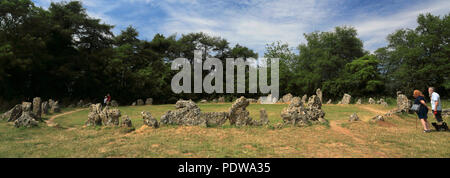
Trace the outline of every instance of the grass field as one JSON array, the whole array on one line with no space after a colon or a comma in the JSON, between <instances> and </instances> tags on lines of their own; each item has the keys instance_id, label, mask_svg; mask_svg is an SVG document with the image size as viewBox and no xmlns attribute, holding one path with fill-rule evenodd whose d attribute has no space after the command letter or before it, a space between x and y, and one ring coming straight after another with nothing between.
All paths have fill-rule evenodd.
<instances>
[{"instance_id":1,"label":"grass field","mask_svg":"<svg viewBox=\"0 0 450 178\"><path fill-rule=\"evenodd\" d=\"M279 129L273 126L281 122L280 111L288 105L282 104L269 105L251 104L248 108L252 117L258 119L260 108L265 108L269 116L270 125L262 127L234 127L227 124L220 127L207 128L194 126L190 127L180 126L163 126L157 130L143 126L141 111L150 111L153 116L159 119L166 111L175 109L173 105L131 106L125 107L119 107L123 115L129 115L137 131L127 133L126 129L115 127L82 127L87 118L88 109L57 117L53 120L61 127L48 127L45 123L41 123L40 127L28 129L22 128L14 128L12 123L0 120L0 157L445 157L450 158L450 132L441 132L423 133L420 124L416 127L416 117L412 115L396 115L384 122L373 123L369 122L370 118L394 108L394 105L387 108L377 105L324 105L325 117L331 123L306 127L287 127ZM198 104L203 112L220 111L227 111L231 103L223 104ZM351 123L347 121L350 114L356 112L363 121ZM76 110L64 108L63 113ZM49 115L44 118L49 119L53 115ZM430 122L434 120L431 115Z\"/></svg>"}]
</instances>

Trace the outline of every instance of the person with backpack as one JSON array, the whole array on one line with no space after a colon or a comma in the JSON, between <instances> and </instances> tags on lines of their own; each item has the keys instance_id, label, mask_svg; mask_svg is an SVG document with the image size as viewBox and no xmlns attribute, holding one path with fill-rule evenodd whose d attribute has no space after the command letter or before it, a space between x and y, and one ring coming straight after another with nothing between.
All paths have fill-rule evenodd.
<instances>
[{"instance_id":1,"label":"person with backpack","mask_svg":"<svg viewBox=\"0 0 450 178\"><path fill-rule=\"evenodd\" d=\"M421 91L417 90L414 90L413 95L415 99L414 102L412 109L414 112L415 110L421 122L424 129L424 133L427 133L432 131L429 128L429 124L427 120L428 111L431 110L427 105L425 100L424 96Z\"/></svg>"}]
</instances>

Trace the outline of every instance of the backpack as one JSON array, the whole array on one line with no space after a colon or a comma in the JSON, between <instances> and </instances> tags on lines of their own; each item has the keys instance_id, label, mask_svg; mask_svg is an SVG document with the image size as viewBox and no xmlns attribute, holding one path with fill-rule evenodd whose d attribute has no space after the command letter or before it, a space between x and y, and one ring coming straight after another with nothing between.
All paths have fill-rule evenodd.
<instances>
[{"instance_id":1,"label":"backpack","mask_svg":"<svg viewBox=\"0 0 450 178\"><path fill-rule=\"evenodd\" d=\"M436 125L438 124L433 122L432 124L435 128L437 131L448 131L449 130L448 126L446 122L444 122L440 125Z\"/></svg>"}]
</instances>

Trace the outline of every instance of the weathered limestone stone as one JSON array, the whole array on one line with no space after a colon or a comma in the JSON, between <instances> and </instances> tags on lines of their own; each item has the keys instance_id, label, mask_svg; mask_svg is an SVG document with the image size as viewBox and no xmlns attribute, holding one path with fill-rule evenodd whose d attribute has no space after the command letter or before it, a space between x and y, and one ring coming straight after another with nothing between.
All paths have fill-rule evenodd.
<instances>
[{"instance_id":1,"label":"weathered limestone stone","mask_svg":"<svg viewBox=\"0 0 450 178\"><path fill-rule=\"evenodd\" d=\"M145 102L145 105L152 105L153 103L153 99L151 98L147 98Z\"/></svg>"},{"instance_id":2,"label":"weathered limestone stone","mask_svg":"<svg viewBox=\"0 0 450 178\"><path fill-rule=\"evenodd\" d=\"M306 107L304 107L302 102L299 97L294 97L288 107L283 109L282 113L281 111L281 116L285 125L290 124L290 125L301 126L309 125L310 123L319 122L324 123L322 122L327 122L324 118L325 114L321 109L321 103L319 98L315 95L314 95L309 98L308 103Z\"/></svg>"},{"instance_id":3,"label":"weathered limestone stone","mask_svg":"<svg viewBox=\"0 0 450 178\"><path fill-rule=\"evenodd\" d=\"M207 100L206 99L202 99L200 102L200 103L204 103L202 104L207 103Z\"/></svg>"},{"instance_id":4,"label":"weathered limestone stone","mask_svg":"<svg viewBox=\"0 0 450 178\"><path fill-rule=\"evenodd\" d=\"M83 100L79 100L79 101L76 106L79 108L85 107L83 106L85 105Z\"/></svg>"},{"instance_id":5,"label":"weathered limestone stone","mask_svg":"<svg viewBox=\"0 0 450 178\"><path fill-rule=\"evenodd\" d=\"M118 107L119 105L117 101L115 100L111 100L111 104L110 102L111 107Z\"/></svg>"},{"instance_id":6,"label":"weathered limestone stone","mask_svg":"<svg viewBox=\"0 0 450 178\"><path fill-rule=\"evenodd\" d=\"M220 103L224 103L225 101L225 97L219 97L217 101Z\"/></svg>"},{"instance_id":7,"label":"weathered limestone stone","mask_svg":"<svg viewBox=\"0 0 450 178\"><path fill-rule=\"evenodd\" d=\"M249 104L245 97L241 97L234 102L229 110L230 118L229 117L230 123L231 125L242 126L248 125L252 125L252 119L249 115L249 111L246 110L246 108Z\"/></svg>"},{"instance_id":8,"label":"weathered limestone stone","mask_svg":"<svg viewBox=\"0 0 450 178\"><path fill-rule=\"evenodd\" d=\"M362 100L359 98L356 103L357 104L362 104Z\"/></svg>"},{"instance_id":9,"label":"weathered limestone stone","mask_svg":"<svg viewBox=\"0 0 450 178\"><path fill-rule=\"evenodd\" d=\"M386 119L381 115L378 115L376 116L371 119L372 122L383 121Z\"/></svg>"},{"instance_id":10,"label":"weathered limestone stone","mask_svg":"<svg viewBox=\"0 0 450 178\"><path fill-rule=\"evenodd\" d=\"M122 120L120 126L123 127L131 127L129 128L133 127L132 124L132 122L128 115L126 115L122 117Z\"/></svg>"},{"instance_id":11,"label":"weathered limestone stone","mask_svg":"<svg viewBox=\"0 0 450 178\"><path fill-rule=\"evenodd\" d=\"M341 104L350 104L351 99L351 95L348 94L344 94L344 95L341 101Z\"/></svg>"},{"instance_id":12,"label":"weathered limestone stone","mask_svg":"<svg viewBox=\"0 0 450 178\"><path fill-rule=\"evenodd\" d=\"M136 102L134 102L133 101L132 106L136 106Z\"/></svg>"},{"instance_id":13,"label":"weathered limestone stone","mask_svg":"<svg viewBox=\"0 0 450 178\"><path fill-rule=\"evenodd\" d=\"M144 105L144 101L142 99L138 99L136 102L137 105L140 106Z\"/></svg>"},{"instance_id":14,"label":"weathered limestone stone","mask_svg":"<svg viewBox=\"0 0 450 178\"><path fill-rule=\"evenodd\" d=\"M260 111L260 123L257 124L265 125L269 124L268 115L265 109L263 108L261 108Z\"/></svg>"},{"instance_id":15,"label":"weathered limestone stone","mask_svg":"<svg viewBox=\"0 0 450 178\"><path fill-rule=\"evenodd\" d=\"M357 114L356 113L352 113L354 114L350 115L349 120L350 122L359 121L360 120Z\"/></svg>"},{"instance_id":16,"label":"weathered limestone stone","mask_svg":"<svg viewBox=\"0 0 450 178\"><path fill-rule=\"evenodd\" d=\"M258 100L252 98L248 98L250 99L246 99L251 103L253 103L253 104L258 102Z\"/></svg>"},{"instance_id":17,"label":"weathered limestone stone","mask_svg":"<svg viewBox=\"0 0 450 178\"><path fill-rule=\"evenodd\" d=\"M397 108L398 112L410 113L409 112L410 107L411 109L411 104L409 100L406 95L402 94L400 91L396 93L398 94L397 97Z\"/></svg>"},{"instance_id":18,"label":"weathered limestone stone","mask_svg":"<svg viewBox=\"0 0 450 178\"><path fill-rule=\"evenodd\" d=\"M42 108L41 103L41 98L39 97L35 97L33 100L33 109L32 111L36 119L38 120L42 119L41 118L42 111L41 106Z\"/></svg>"},{"instance_id":19,"label":"weathered limestone stone","mask_svg":"<svg viewBox=\"0 0 450 178\"><path fill-rule=\"evenodd\" d=\"M205 112L207 113L202 113L200 114L201 120L205 120L206 122L206 126L211 127L216 126L220 126L224 124L228 120L229 114L226 112Z\"/></svg>"},{"instance_id":20,"label":"weathered limestone stone","mask_svg":"<svg viewBox=\"0 0 450 178\"><path fill-rule=\"evenodd\" d=\"M23 112L21 116L16 120L14 121L14 125L16 128L23 127L28 127L26 128L38 126L38 122L33 116L32 112Z\"/></svg>"},{"instance_id":21,"label":"weathered limestone stone","mask_svg":"<svg viewBox=\"0 0 450 178\"><path fill-rule=\"evenodd\" d=\"M290 103L293 97L294 96L290 93L287 94L282 97L282 102L286 103Z\"/></svg>"},{"instance_id":22,"label":"weathered limestone stone","mask_svg":"<svg viewBox=\"0 0 450 178\"><path fill-rule=\"evenodd\" d=\"M191 100L179 100L175 105L176 110L166 112L161 118L161 123L171 125L183 125L192 126L197 125L206 126L206 120L203 119L205 118L200 117L201 111L200 113L200 108Z\"/></svg>"},{"instance_id":23,"label":"weathered limestone stone","mask_svg":"<svg viewBox=\"0 0 450 178\"><path fill-rule=\"evenodd\" d=\"M100 116L102 120L103 125L108 126L117 126L119 125L119 121L121 114L120 110L118 109L111 109L107 106L108 107L105 107Z\"/></svg>"},{"instance_id":24,"label":"weathered limestone stone","mask_svg":"<svg viewBox=\"0 0 450 178\"><path fill-rule=\"evenodd\" d=\"M144 125L145 125L155 128L159 128L159 122L153 117L152 116L149 112L145 111L141 112L142 117L143 115L143 119Z\"/></svg>"},{"instance_id":25,"label":"weathered limestone stone","mask_svg":"<svg viewBox=\"0 0 450 178\"><path fill-rule=\"evenodd\" d=\"M55 102L54 100L50 99L49 100L48 102L49 106L50 110L53 106Z\"/></svg>"},{"instance_id":26,"label":"weathered limestone stone","mask_svg":"<svg viewBox=\"0 0 450 178\"><path fill-rule=\"evenodd\" d=\"M59 103L60 102L56 101L51 105L51 112L56 113L62 112L61 111L59 105Z\"/></svg>"},{"instance_id":27,"label":"weathered limestone stone","mask_svg":"<svg viewBox=\"0 0 450 178\"><path fill-rule=\"evenodd\" d=\"M449 116L450 116L450 108L446 109L443 109L441 115L443 115L441 116L445 118Z\"/></svg>"},{"instance_id":28,"label":"weathered limestone stone","mask_svg":"<svg viewBox=\"0 0 450 178\"><path fill-rule=\"evenodd\" d=\"M49 106L48 101L44 101L44 103L43 101L41 105L42 113L43 114L48 114L49 112Z\"/></svg>"},{"instance_id":29,"label":"weathered limestone stone","mask_svg":"<svg viewBox=\"0 0 450 178\"><path fill-rule=\"evenodd\" d=\"M388 103L384 101L379 104L383 105L381 106L388 107Z\"/></svg>"},{"instance_id":30,"label":"weathered limestone stone","mask_svg":"<svg viewBox=\"0 0 450 178\"><path fill-rule=\"evenodd\" d=\"M378 102L377 100L377 104L383 104L381 103L385 102L385 100L381 98Z\"/></svg>"},{"instance_id":31,"label":"weathered limestone stone","mask_svg":"<svg viewBox=\"0 0 450 178\"><path fill-rule=\"evenodd\" d=\"M21 116L14 121L14 124L16 128L21 127L28 127L26 128L38 126L38 121L37 121L35 116L32 111L32 103L28 102L23 102L22 105L22 112Z\"/></svg>"},{"instance_id":32,"label":"weathered limestone stone","mask_svg":"<svg viewBox=\"0 0 450 178\"><path fill-rule=\"evenodd\" d=\"M307 94L306 94L302 97L301 101L302 103L306 103L308 101L305 101L309 98L307 98Z\"/></svg>"},{"instance_id":33,"label":"weathered limestone stone","mask_svg":"<svg viewBox=\"0 0 450 178\"><path fill-rule=\"evenodd\" d=\"M263 96L259 98L259 103L262 104L274 104L278 102L278 99L277 98L272 96L272 94L267 95L269 96Z\"/></svg>"},{"instance_id":34,"label":"weathered limestone stone","mask_svg":"<svg viewBox=\"0 0 450 178\"><path fill-rule=\"evenodd\" d=\"M217 103L219 101L217 99L213 99L212 101L213 103Z\"/></svg>"},{"instance_id":35,"label":"weathered limestone stone","mask_svg":"<svg viewBox=\"0 0 450 178\"><path fill-rule=\"evenodd\" d=\"M19 118L22 114L22 105L20 104L18 104L11 109L2 115L2 119L5 120L7 120L7 122L13 122Z\"/></svg>"},{"instance_id":36,"label":"weathered limestone stone","mask_svg":"<svg viewBox=\"0 0 450 178\"><path fill-rule=\"evenodd\" d=\"M373 98L369 98L369 104L375 104L376 103L374 99Z\"/></svg>"},{"instance_id":37,"label":"weathered limestone stone","mask_svg":"<svg viewBox=\"0 0 450 178\"><path fill-rule=\"evenodd\" d=\"M92 104L90 107L90 111L88 115L88 119L85 124L85 125L90 126L102 125L102 120L100 116L100 115L102 112L102 106L99 102L98 104Z\"/></svg>"},{"instance_id":38,"label":"weathered limestone stone","mask_svg":"<svg viewBox=\"0 0 450 178\"><path fill-rule=\"evenodd\" d=\"M316 91L317 98L318 97L319 97L321 104L323 102L322 93L321 89L319 87Z\"/></svg>"},{"instance_id":39,"label":"weathered limestone stone","mask_svg":"<svg viewBox=\"0 0 450 178\"><path fill-rule=\"evenodd\" d=\"M332 102L332 100L330 98L326 104L331 104Z\"/></svg>"}]
</instances>

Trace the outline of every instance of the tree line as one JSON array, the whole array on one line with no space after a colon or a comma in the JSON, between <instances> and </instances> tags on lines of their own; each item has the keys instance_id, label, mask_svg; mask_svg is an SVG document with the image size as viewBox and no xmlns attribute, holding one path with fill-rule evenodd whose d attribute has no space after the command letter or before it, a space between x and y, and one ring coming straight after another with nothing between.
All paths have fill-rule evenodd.
<instances>
[{"instance_id":1,"label":"tree line","mask_svg":"<svg viewBox=\"0 0 450 178\"><path fill-rule=\"evenodd\" d=\"M28 100L36 95L46 99L51 98L72 102L82 99L99 103L107 92L122 104L129 104L139 98L153 98L156 103L172 103L181 98L189 98L195 100L217 98L224 95L228 101L242 94L174 94L171 89L171 79L178 72L170 70L171 60L181 57L193 60L195 50L203 50L203 59L214 57L223 61L227 58L258 58L257 53L247 47L237 44L233 46L224 38L211 36L202 32L167 36L158 33L150 40L139 40L139 32L131 26L116 35L111 32L114 26L102 23L100 19L89 17L80 2L75 1L51 4L48 9L37 7L29 0L1 0L0 5L0 84L0 101ZM415 89L424 89L428 86L435 86L442 96L447 96L450 90L449 74L450 70L449 58L450 54L449 41L450 25L449 14L442 17L425 14L418 17L418 27L414 29L401 29L388 36L388 45L377 50L372 54L364 49L362 41L357 37L357 31L352 27L337 27L331 32L315 32L304 35L307 42L298 46L296 50L278 41L266 46L265 58L280 58L280 95L291 93L295 95L313 94L316 88L321 88L327 98L337 98L346 93L356 96L377 96L394 95L398 89L408 93ZM248 97L256 97L263 94L243 94ZM209 71L204 71L204 77Z\"/></svg>"}]
</instances>

